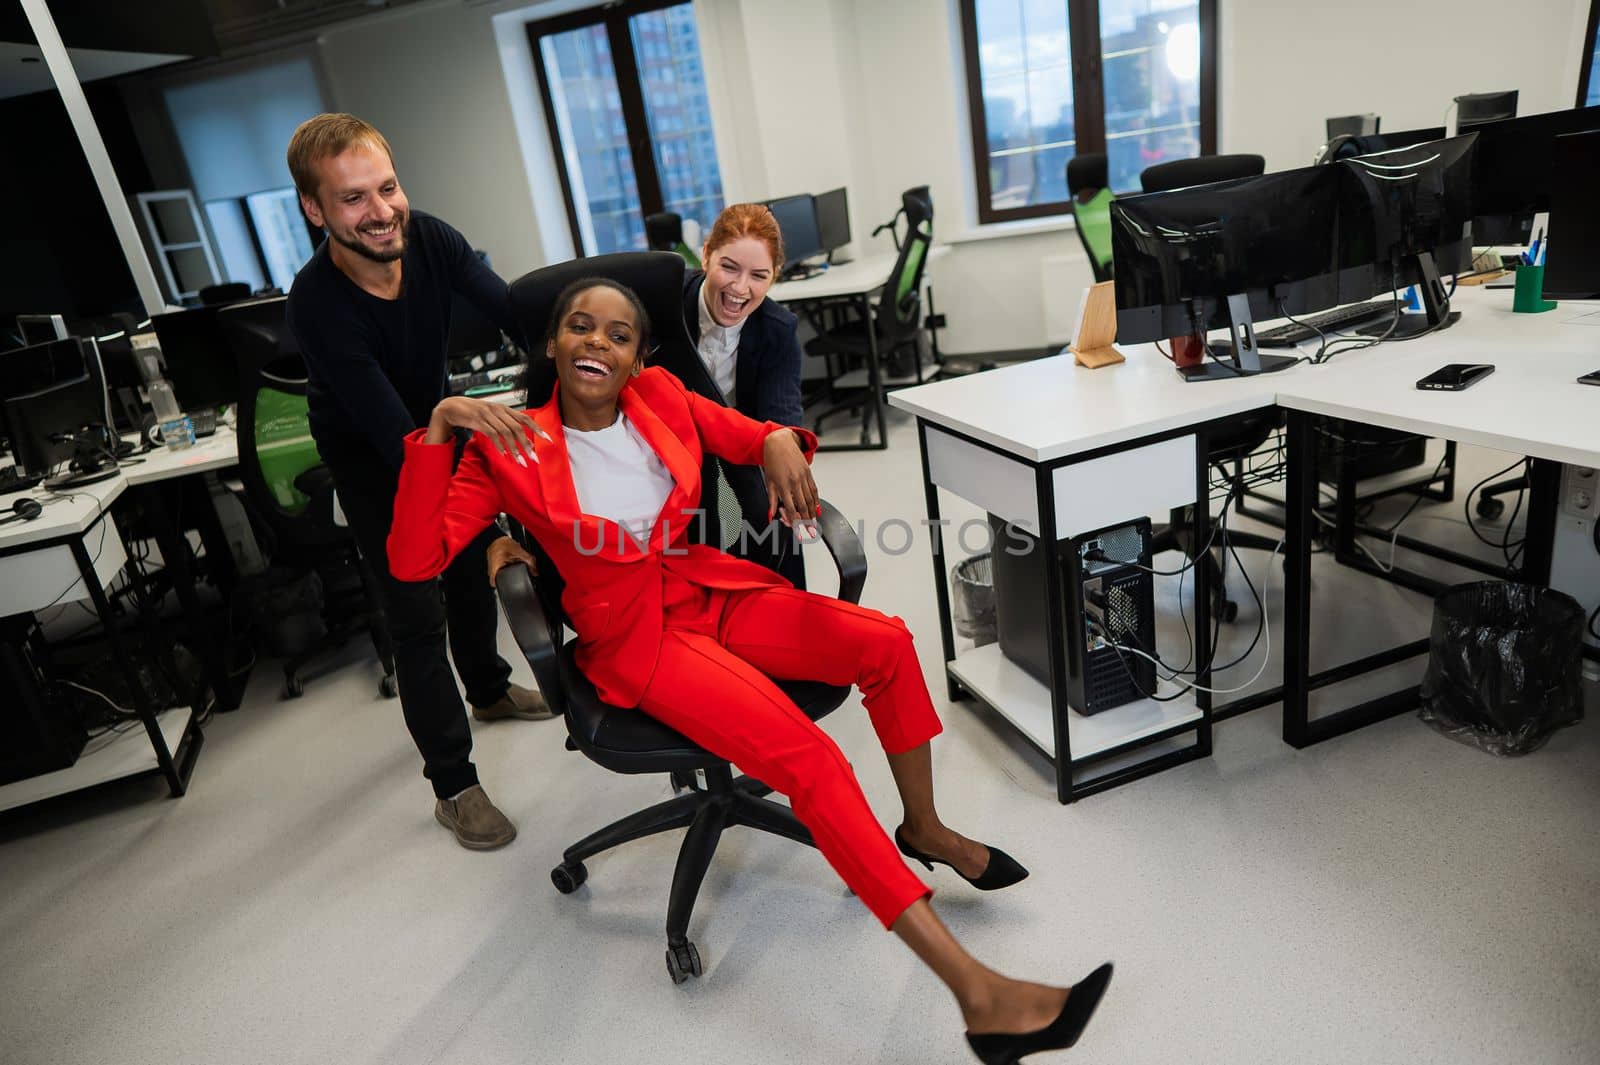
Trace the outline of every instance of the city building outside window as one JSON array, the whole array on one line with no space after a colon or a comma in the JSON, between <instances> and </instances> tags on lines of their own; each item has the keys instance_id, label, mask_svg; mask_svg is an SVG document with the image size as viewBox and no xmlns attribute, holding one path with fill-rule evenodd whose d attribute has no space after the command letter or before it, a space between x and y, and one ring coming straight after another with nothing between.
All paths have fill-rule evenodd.
<instances>
[{"instance_id":1,"label":"city building outside window","mask_svg":"<svg viewBox=\"0 0 1600 1065\"><path fill-rule=\"evenodd\" d=\"M1140 171L1154 163L1215 152L1216 131L1216 0L961 0L960 7L980 222L987 223L1068 213L1065 164L1078 153L1105 152L1111 185L1118 192L1138 190Z\"/></svg>"},{"instance_id":2,"label":"city building outside window","mask_svg":"<svg viewBox=\"0 0 1600 1065\"><path fill-rule=\"evenodd\" d=\"M585 256L645 248L644 216L664 210L698 222L705 232L723 207L723 192L692 4L679 0L638 0L579 12L529 24L528 30L575 244Z\"/></svg>"}]
</instances>

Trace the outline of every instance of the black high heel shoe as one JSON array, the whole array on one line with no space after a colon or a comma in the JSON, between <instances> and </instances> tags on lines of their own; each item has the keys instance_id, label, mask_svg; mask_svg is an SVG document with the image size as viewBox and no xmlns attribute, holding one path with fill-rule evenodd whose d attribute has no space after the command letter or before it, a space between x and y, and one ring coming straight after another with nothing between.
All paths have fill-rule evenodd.
<instances>
[{"instance_id":1,"label":"black high heel shoe","mask_svg":"<svg viewBox=\"0 0 1600 1065\"><path fill-rule=\"evenodd\" d=\"M903 836L901 827L897 827L894 838L898 848L905 856L921 863L931 871L935 862L948 866L975 888L986 891L992 891L1011 886L1026 878L1029 874L1027 869L1000 849L988 846L989 860L983 872L976 878L968 877L948 861L922 852L909 845Z\"/></svg>"},{"instance_id":2,"label":"black high heel shoe","mask_svg":"<svg viewBox=\"0 0 1600 1065\"><path fill-rule=\"evenodd\" d=\"M987 1065L1016 1065L1025 1056L1043 1051L1070 1048L1077 1042L1109 984L1113 969L1109 962L1099 967L1072 988L1059 1014L1047 1027L1032 1032L1019 1034L967 1034L967 1040L974 1053Z\"/></svg>"}]
</instances>

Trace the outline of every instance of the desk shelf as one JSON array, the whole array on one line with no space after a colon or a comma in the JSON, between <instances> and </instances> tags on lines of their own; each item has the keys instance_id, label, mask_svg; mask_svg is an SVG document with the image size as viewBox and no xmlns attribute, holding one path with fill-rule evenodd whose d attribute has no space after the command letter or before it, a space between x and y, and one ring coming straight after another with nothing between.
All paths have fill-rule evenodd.
<instances>
[{"instance_id":1,"label":"desk shelf","mask_svg":"<svg viewBox=\"0 0 1600 1065\"><path fill-rule=\"evenodd\" d=\"M1021 667L1006 658L996 643L960 653L946 668L952 677L990 706L1052 760L1057 756L1052 725L1049 689ZM1073 766L1083 766L1109 751L1172 734L1172 730L1201 724L1204 712L1191 700L1160 702L1144 698L1088 717L1071 711L1068 716L1068 738ZM1155 694L1166 697L1178 689L1162 680Z\"/></svg>"},{"instance_id":2,"label":"desk shelf","mask_svg":"<svg viewBox=\"0 0 1600 1065\"><path fill-rule=\"evenodd\" d=\"M157 759L145 727L136 720L126 724L118 734L93 738L74 766L38 775L0 787L0 810L10 809L126 777L159 770ZM156 717L166 745L175 760L181 760L180 747L193 718L193 710L187 706L165 710Z\"/></svg>"}]
</instances>

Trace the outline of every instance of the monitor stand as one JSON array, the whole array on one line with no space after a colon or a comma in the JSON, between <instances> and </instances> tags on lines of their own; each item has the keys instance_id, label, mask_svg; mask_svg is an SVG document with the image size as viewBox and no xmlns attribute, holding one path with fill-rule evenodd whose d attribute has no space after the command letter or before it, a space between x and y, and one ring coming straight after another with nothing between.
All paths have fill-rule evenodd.
<instances>
[{"instance_id":1,"label":"monitor stand","mask_svg":"<svg viewBox=\"0 0 1600 1065\"><path fill-rule=\"evenodd\" d=\"M1231 342L1213 347L1208 345L1208 353L1213 359L1191 366L1179 367L1178 371L1185 381L1191 382L1233 379L1286 369L1300 361L1298 357L1260 354L1247 295L1240 292L1227 297L1230 321Z\"/></svg>"},{"instance_id":2,"label":"monitor stand","mask_svg":"<svg viewBox=\"0 0 1600 1065\"><path fill-rule=\"evenodd\" d=\"M1430 251L1415 255L1416 273L1421 278L1420 290L1425 314L1400 314L1398 322L1389 321L1363 326L1355 331L1360 335L1370 337L1383 337L1387 340L1406 340L1426 333L1442 331L1455 323L1461 316L1459 311L1448 311L1449 297L1438 273L1436 264ZM1385 337L1392 323L1395 330Z\"/></svg>"}]
</instances>

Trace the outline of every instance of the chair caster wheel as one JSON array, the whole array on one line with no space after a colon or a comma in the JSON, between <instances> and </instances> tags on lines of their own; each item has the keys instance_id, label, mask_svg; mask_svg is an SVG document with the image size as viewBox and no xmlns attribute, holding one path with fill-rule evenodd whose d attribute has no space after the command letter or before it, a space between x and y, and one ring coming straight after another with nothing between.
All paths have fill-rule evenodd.
<instances>
[{"instance_id":1,"label":"chair caster wheel","mask_svg":"<svg viewBox=\"0 0 1600 1065\"><path fill-rule=\"evenodd\" d=\"M1501 500L1491 496L1480 496L1475 505L1475 511L1480 518L1490 521L1496 520L1503 514L1505 505Z\"/></svg>"},{"instance_id":2,"label":"chair caster wheel","mask_svg":"<svg viewBox=\"0 0 1600 1065\"><path fill-rule=\"evenodd\" d=\"M1219 608L1219 615L1224 623L1232 623L1237 619L1238 613L1238 604L1233 601L1224 601Z\"/></svg>"},{"instance_id":3,"label":"chair caster wheel","mask_svg":"<svg viewBox=\"0 0 1600 1065\"><path fill-rule=\"evenodd\" d=\"M703 972L702 963L696 947L692 942L686 940L683 945L676 947L669 946L665 953L667 970L674 984L683 984L690 976L699 977Z\"/></svg>"},{"instance_id":4,"label":"chair caster wheel","mask_svg":"<svg viewBox=\"0 0 1600 1065\"><path fill-rule=\"evenodd\" d=\"M397 678L392 674L386 674L380 681L379 690L383 698L393 698L397 696L398 692Z\"/></svg>"},{"instance_id":5,"label":"chair caster wheel","mask_svg":"<svg viewBox=\"0 0 1600 1065\"><path fill-rule=\"evenodd\" d=\"M553 884L561 894L572 894L587 881L587 868L581 861L576 863L564 863L553 868L550 875Z\"/></svg>"},{"instance_id":6,"label":"chair caster wheel","mask_svg":"<svg viewBox=\"0 0 1600 1065\"><path fill-rule=\"evenodd\" d=\"M285 681L281 696L282 700L291 700L301 698L304 693L304 685L302 680L293 674L286 674Z\"/></svg>"}]
</instances>

